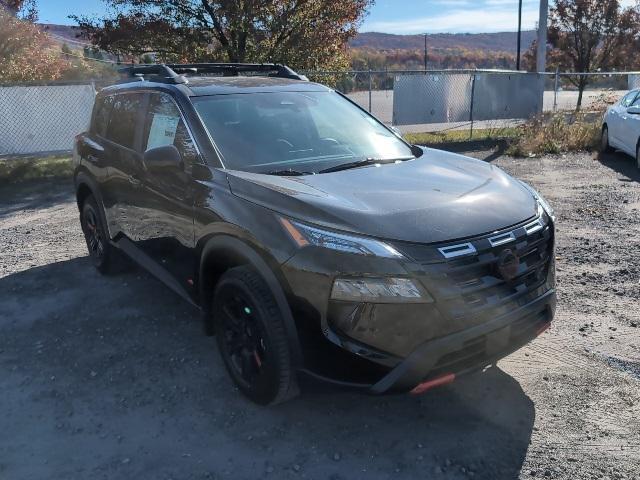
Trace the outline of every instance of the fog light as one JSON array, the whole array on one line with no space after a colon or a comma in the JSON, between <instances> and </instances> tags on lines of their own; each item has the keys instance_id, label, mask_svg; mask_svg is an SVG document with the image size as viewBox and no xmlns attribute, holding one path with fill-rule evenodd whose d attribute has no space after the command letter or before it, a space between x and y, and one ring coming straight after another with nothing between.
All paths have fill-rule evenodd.
<instances>
[{"instance_id":1,"label":"fog light","mask_svg":"<svg viewBox=\"0 0 640 480\"><path fill-rule=\"evenodd\" d=\"M410 279L402 278L341 278L335 280L332 291L331 299L343 301L377 303L428 303L433 302L432 297L420 286Z\"/></svg>"}]
</instances>

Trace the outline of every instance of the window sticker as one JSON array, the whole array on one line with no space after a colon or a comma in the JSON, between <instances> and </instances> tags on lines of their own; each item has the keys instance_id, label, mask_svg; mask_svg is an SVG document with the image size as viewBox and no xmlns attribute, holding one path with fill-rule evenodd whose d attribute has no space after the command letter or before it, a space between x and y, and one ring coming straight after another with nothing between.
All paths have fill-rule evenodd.
<instances>
[{"instance_id":1,"label":"window sticker","mask_svg":"<svg viewBox=\"0 0 640 480\"><path fill-rule=\"evenodd\" d=\"M168 145L173 145L175 139L180 117L160 114L154 114L149 134L147 145L147 149L151 149Z\"/></svg>"}]
</instances>

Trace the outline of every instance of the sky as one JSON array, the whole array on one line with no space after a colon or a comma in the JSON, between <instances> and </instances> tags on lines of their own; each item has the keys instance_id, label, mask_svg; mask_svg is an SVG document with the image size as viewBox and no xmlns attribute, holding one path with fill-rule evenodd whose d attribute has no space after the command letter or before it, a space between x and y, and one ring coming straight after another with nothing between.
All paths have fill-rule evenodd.
<instances>
[{"instance_id":1,"label":"sky","mask_svg":"<svg viewBox=\"0 0 640 480\"><path fill-rule=\"evenodd\" d=\"M377 0L359 31L373 31L398 34L433 33L479 33L517 30L517 22L518 0ZM90 15L105 13L104 3L100 0L39 0L40 20L45 23L53 23L72 24L67 15L73 14ZM538 20L539 0L523 0L523 29L534 29ZM629 6L634 4L636 0L621 0L622 5Z\"/></svg>"}]
</instances>

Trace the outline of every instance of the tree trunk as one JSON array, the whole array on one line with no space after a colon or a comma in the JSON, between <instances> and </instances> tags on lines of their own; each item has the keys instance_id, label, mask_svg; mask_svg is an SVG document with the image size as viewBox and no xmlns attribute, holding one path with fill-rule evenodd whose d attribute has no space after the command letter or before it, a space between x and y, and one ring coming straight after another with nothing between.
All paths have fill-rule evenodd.
<instances>
[{"instance_id":1,"label":"tree trunk","mask_svg":"<svg viewBox=\"0 0 640 480\"><path fill-rule=\"evenodd\" d=\"M587 77L585 76L581 76L579 81L578 90L579 88L579 93L577 102L576 111L580 111L582 106L583 94L588 82L587 81Z\"/></svg>"}]
</instances>

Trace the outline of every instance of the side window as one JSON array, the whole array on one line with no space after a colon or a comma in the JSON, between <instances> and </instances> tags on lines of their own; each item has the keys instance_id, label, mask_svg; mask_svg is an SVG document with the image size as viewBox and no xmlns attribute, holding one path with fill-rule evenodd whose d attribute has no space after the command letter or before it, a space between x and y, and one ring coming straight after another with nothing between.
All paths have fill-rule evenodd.
<instances>
[{"instance_id":1,"label":"side window","mask_svg":"<svg viewBox=\"0 0 640 480\"><path fill-rule=\"evenodd\" d=\"M109 118L113 104L113 96L107 96L96 99L95 112L91 132L104 137L107 129Z\"/></svg>"},{"instance_id":2,"label":"side window","mask_svg":"<svg viewBox=\"0 0 640 480\"><path fill-rule=\"evenodd\" d=\"M142 106L143 94L122 94L114 97L113 102L113 106L110 118L106 137L110 140L122 146L132 149L134 148L135 136L138 114Z\"/></svg>"},{"instance_id":3,"label":"side window","mask_svg":"<svg viewBox=\"0 0 640 480\"><path fill-rule=\"evenodd\" d=\"M629 93L621 100L621 105L624 107L628 107L632 104L638 93L638 91L633 91Z\"/></svg>"},{"instance_id":4,"label":"side window","mask_svg":"<svg viewBox=\"0 0 640 480\"><path fill-rule=\"evenodd\" d=\"M181 117L178 107L170 96L163 94L152 94L150 102L146 122L147 127L144 144L144 150L169 145L174 145L180 152L187 165L194 163L198 158L196 148L185 124Z\"/></svg>"}]
</instances>

